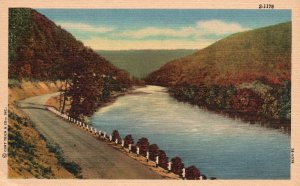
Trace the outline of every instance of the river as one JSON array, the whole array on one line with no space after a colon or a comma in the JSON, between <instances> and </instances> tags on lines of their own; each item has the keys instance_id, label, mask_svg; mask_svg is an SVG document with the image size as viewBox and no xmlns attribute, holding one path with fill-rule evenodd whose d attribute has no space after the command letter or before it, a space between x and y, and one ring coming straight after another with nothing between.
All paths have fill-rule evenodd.
<instances>
[{"instance_id":1,"label":"river","mask_svg":"<svg viewBox=\"0 0 300 186\"><path fill-rule=\"evenodd\" d=\"M132 134L136 142L140 137L146 137L152 143L156 143L159 147L165 151L170 158L177 156L181 157L186 167L194 165L200 169L200 172L210 177L216 177L219 179L290 179L290 135L283 132L277 129L267 128L261 126L257 124L250 124L208 111L199 108L186 103L179 102L169 96L164 87L152 86L145 87L136 89L134 93L119 97L113 104L100 109L91 117L91 121L97 128L105 131L111 133L113 129L117 129L122 137L128 134Z\"/></svg>"}]
</instances>

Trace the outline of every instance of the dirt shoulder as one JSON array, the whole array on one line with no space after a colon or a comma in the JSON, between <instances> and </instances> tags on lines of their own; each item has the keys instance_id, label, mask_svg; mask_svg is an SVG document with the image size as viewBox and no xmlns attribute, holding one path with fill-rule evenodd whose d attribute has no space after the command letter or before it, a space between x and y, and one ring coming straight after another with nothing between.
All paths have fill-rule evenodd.
<instances>
[{"instance_id":1,"label":"dirt shoulder","mask_svg":"<svg viewBox=\"0 0 300 186\"><path fill-rule=\"evenodd\" d=\"M58 159L56 153L52 151L48 143L45 139L35 127L34 123L27 118L26 114L16 107L16 101L29 97L58 91L60 87L60 82L35 82L23 81L18 85L13 87L9 87L9 144L8 151L9 149L8 166L8 177L11 178L75 178L74 174L64 168L63 161Z\"/></svg>"}]
</instances>

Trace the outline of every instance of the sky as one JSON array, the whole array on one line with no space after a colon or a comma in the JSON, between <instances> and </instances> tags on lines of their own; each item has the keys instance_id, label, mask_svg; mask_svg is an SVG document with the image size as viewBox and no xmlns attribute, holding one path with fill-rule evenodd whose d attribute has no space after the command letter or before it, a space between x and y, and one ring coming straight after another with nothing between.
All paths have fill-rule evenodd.
<instances>
[{"instance_id":1,"label":"sky","mask_svg":"<svg viewBox=\"0 0 300 186\"><path fill-rule=\"evenodd\" d=\"M166 10L162 9L36 9L41 13L72 34L86 45L96 50L104 50L157 49L201 49L231 34L285 22L291 20L291 10L229 10L181 9L170 9Z\"/></svg>"}]
</instances>

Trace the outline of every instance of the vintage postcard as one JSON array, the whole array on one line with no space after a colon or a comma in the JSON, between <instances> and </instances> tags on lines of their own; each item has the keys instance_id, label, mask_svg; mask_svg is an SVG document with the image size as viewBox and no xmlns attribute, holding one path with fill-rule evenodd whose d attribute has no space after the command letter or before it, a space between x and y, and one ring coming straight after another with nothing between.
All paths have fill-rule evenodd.
<instances>
[{"instance_id":1,"label":"vintage postcard","mask_svg":"<svg viewBox=\"0 0 300 186\"><path fill-rule=\"evenodd\" d=\"M0 185L55 185L60 184L73 185L264 185L300 185L299 146L300 123L299 112L299 82L300 62L299 39L300 3L295 1L280 2L270 1L245 1L227 2L222 0L213 2L207 1L143 1L65 1L61 2L8 0L1 4L1 91Z\"/></svg>"}]
</instances>

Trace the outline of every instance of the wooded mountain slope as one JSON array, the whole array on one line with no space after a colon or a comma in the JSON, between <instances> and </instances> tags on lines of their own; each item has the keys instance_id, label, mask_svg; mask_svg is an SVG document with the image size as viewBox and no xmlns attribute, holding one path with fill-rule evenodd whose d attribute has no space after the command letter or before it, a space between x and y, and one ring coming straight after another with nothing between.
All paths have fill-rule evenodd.
<instances>
[{"instance_id":1,"label":"wooded mountain slope","mask_svg":"<svg viewBox=\"0 0 300 186\"><path fill-rule=\"evenodd\" d=\"M253 122L267 123L276 128L283 127L290 130L291 108L291 22L288 22L272 26L234 34L223 39L189 56L176 60L170 62L151 74L145 79L147 83L165 86L169 87L170 94L179 100L184 101L219 112L225 113L235 117L240 117L248 121Z\"/></svg>"},{"instance_id":2,"label":"wooded mountain slope","mask_svg":"<svg viewBox=\"0 0 300 186\"><path fill-rule=\"evenodd\" d=\"M149 75L146 79L149 83L164 85L169 86L183 84L197 85L202 83L206 84L233 85L260 80L269 84L279 84L285 81L290 81L291 77L291 22L281 24L253 30L234 34L224 39L220 40L204 49L198 51L192 55L176 60L169 62L158 70Z\"/></svg>"},{"instance_id":3,"label":"wooded mountain slope","mask_svg":"<svg viewBox=\"0 0 300 186\"><path fill-rule=\"evenodd\" d=\"M128 74L114 66L105 59L96 53L91 49L85 46L68 32L38 12L32 9L18 8L13 8L9 10L9 78L31 78L43 80L44 79L48 80L65 78L67 76L71 76L73 72L77 70L75 64L82 63L85 65L92 65L97 66L96 71L98 73L103 73L115 75L125 82L125 80L129 81L129 77Z\"/></svg>"},{"instance_id":4,"label":"wooded mountain slope","mask_svg":"<svg viewBox=\"0 0 300 186\"><path fill-rule=\"evenodd\" d=\"M18 79L40 80L44 81L53 80L60 80L66 82L65 89L65 95L71 99L71 114L75 117L79 117L80 114L89 115L95 111L101 102L105 102L113 91L122 91L132 85L132 81L128 73L119 69L110 63L104 58L95 52L90 48L86 47L79 41L69 33L43 15L33 9L21 8L13 8L9 10L9 78Z\"/></svg>"}]
</instances>

